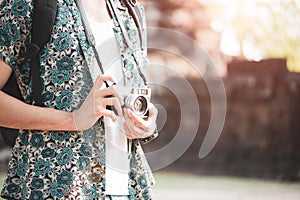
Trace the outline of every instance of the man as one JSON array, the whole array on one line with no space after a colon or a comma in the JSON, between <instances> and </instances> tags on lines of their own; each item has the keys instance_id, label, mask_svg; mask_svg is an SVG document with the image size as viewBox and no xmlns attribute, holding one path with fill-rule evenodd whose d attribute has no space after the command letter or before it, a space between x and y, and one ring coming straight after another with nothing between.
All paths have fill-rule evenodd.
<instances>
[{"instance_id":1,"label":"man","mask_svg":"<svg viewBox=\"0 0 300 200\"><path fill-rule=\"evenodd\" d=\"M121 0L86 0L82 2L90 26L95 37L97 52L94 52L88 42L86 33L78 6L74 0L58 0L58 10L50 40L42 51L40 59L41 75L43 90L42 94L44 107L33 106L32 89L29 64L24 62L26 47L29 43L32 24L32 14L34 10L34 0L3 0L0 7L0 89L4 86L12 72L15 71L25 103L18 100L0 91L0 126L20 129L9 164L7 175L2 192L2 197L8 199L153 199L150 187L153 183L153 179L139 142L139 138L147 138L155 132L156 109L150 102L148 114L142 118L128 108L122 109L124 102L117 89L121 86L136 87L144 86L139 69L147 64L146 51L141 48L130 50L122 26L126 28L129 38L134 38L138 33L134 22ZM100 73L95 57L98 52L104 68L105 75ZM117 112L107 109L107 106L113 106ZM111 87L105 87L104 81L108 83Z\"/></svg>"}]
</instances>

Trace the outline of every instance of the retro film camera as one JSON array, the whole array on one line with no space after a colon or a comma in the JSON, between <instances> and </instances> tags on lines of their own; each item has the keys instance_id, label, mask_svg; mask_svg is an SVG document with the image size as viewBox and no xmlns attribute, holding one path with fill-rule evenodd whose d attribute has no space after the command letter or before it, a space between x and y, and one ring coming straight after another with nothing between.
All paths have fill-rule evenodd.
<instances>
[{"instance_id":1,"label":"retro film camera","mask_svg":"<svg viewBox=\"0 0 300 200\"><path fill-rule=\"evenodd\" d=\"M147 87L139 87L139 88L116 86L115 91L123 98L124 102L123 108L128 108L132 110L135 114L141 117L147 117L148 115L149 105L151 94L151 89Z\"/></svg>"}]
</instances>

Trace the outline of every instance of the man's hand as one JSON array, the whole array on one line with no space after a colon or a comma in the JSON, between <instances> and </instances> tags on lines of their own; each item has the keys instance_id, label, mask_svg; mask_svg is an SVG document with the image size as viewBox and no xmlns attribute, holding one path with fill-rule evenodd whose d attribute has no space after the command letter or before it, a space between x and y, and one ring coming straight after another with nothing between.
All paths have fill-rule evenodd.
<instances>
[{"instance_id":1,"label":"man's hand","mask_svg":"<svg viewBox=\"0 0 300 200\"><path fill-rule=\"evenodd\" d=\"M149 107L149 116L148 116L144 118L141 117L136 115L133 111L127 108L123 109L124 113L125 122L124 123L124 127L127 138L130 139L146 138L150 136L155 132L156 128L156 120L158 112L156 108L153 104L150 104Z\"/></svg>"},{"instance_id":2,"label":"man's hand","mask_svg":"<svg viewBox=\"0 0 300 200\"><path fill-rule=\"evenodd\" d=\"M100 117L105 116L111 118L115 123L116 119L116 115L112 110L108 110L106 106L114 106L119 116L123 116L121 105L123 101L119 95L115 91L114 87L110 87L101 89L105 81L109 81L114 83L113 77L104 75L98 77L94 85L86 99L80 109L73 113L73 119L77 130L85 130L89 128L95 124L95 123Z\"/></svg>"}]
</instances>

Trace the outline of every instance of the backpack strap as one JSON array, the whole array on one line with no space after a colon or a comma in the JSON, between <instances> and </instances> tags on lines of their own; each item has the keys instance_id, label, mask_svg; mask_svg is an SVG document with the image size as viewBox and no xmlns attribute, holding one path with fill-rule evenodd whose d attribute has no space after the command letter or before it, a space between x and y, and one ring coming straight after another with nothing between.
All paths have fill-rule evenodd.
<instances>
[{"instance_id":1,"label":"backpack strap","mask_svg":"<svg viewBox=\"0 0 300 200\"><path fill-rule=\"evenodd\" d=\"M30 62L31 70L33 97L34 105L43 106L42 89L41 81L40 64L40 53L44 46L49 40L54 24L57 8L57 0L35 0L35 9L33 18L33 22L31 34L31 43L27 49L26 55L26 59Z\"/></svg>"},{"instance_id":2,"label":"backpack strap","mask_svg":"<svg viewBox=\"0 0 300 200\"><path fill-rule=\"evenodd\" d=\"M34 13L32 29L31 34L31 43L26 51L26 59L30 62L31 68L31 73L33 88L33 98L36 105L42 106L43 100L42 101L41 90L40 72L39 63L39 53L42 48L48 41L54 24L54 20L56 13L57 8L56 4L56 0L35 0L35 9ZM20 100L24 101L19 88L15 74L15 72L12 72L11 76L3 88L4 92ZM10 128L0 127L0 133L2 136L4 141L8 146L13 147L16 139L18 135L19 130Z\"/></svg>"}]
</instances>

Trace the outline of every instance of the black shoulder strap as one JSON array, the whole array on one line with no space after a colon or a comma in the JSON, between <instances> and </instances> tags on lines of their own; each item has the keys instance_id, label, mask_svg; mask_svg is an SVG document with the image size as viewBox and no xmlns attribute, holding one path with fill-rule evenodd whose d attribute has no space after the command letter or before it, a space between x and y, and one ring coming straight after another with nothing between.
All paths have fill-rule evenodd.
<instances>
[{"instance_id":1,"label":"black shoulder strap","mask_svg":"<svg viewBox=\"0 0 300 200\"><path fill-rule=\"evenodd\" d=\"M26 57L31 65L31 73L33 84L33 88L34 100L36 104L42 106L41 86L40 79L39 57L39 53L42 48L49 39L54 24L54 20L56 13L57 8L56 5L56 0L35 0L35 9L34 13L33 22L31 41L31 45L27 48ZM3 89L4 92L20 100L24 101L18 86L16 77L13 71L10 77ZM0 133L2 136L4 141L8 146L13 147L19 131L15 129L0 127Z\"/></svg>"},{"instance_id":2,"label":"black shoulder strap","mask_svg":"<svg viewBox=\"0 0 300 200\"><path fill-rule=\"evenodd\" d=\"M57 0L35 0L35 9L33 18L33 22L31 36L31 43L28 48L26 54L27 54L27 58L30 63L31 67L31 71L33 95L34 104L38 106L43 106L42 87L40 77L40 70L39 55L44 46L48 41L50 37L54 24L57 8Z\"/></svg>"},{"instance_id":3,"label":"black shoulder strap","mask_svg":"<svg viewBox=\"0 0 300 200\"><path fill-rule=\"evenodd\" d=\"M137 2L136 0L122 0L123 2L126 6L130 15L131 15L135 23L139 33L140 43L142 50L144 47L144 45L142 43L144 39L143 37L143 33L144 29L142 16L141 11L138 7Z\"/></svg>"}]
</instances>

